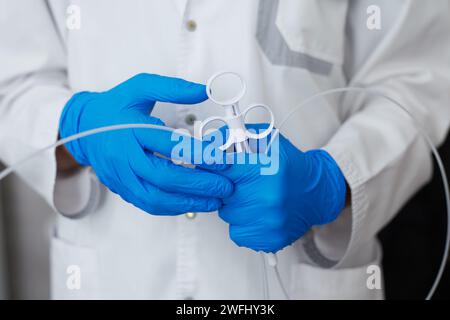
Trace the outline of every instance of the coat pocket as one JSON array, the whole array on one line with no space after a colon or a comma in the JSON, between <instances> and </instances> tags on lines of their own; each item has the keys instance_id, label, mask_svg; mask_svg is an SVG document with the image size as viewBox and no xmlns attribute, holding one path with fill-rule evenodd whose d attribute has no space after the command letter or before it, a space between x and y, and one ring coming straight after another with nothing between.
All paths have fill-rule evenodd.
<instances>
[{"instance_id":1,"label":"coat pocket","mask_svg":"<svg viewBox=\"0 0 450 320\"><path fill-rule=\"evenodd\" d=\"M383 282L380 261L376 260L366 265L353 268L337 269L326 269L306 264L298 264L293 266L291 270L292 276L291 298L293 299L346 300L379 300L384 298Z\"/></svg>"},{"instance_id":2,"label":"coat pocket","mask_svg":"<svg viewBox=\"0 0 450 320\"><path fill-rule=\"evenodd\" d=\"M98 260L96 251L92 248L75 245L55 236L51 240L51 295L52 299L96 299L98 295Z\"/></svg>"},{"instance_id":3,"label":"coat pocket","mask_svg":"<svg viewBox=\"0 0 450 320\"><path fill-rule=\"evenodd\" d=\"M328 76L335 65L343 64L346 18L348 5L346 0L260 0L258 12L257 32L256 36L260 46L267 57L273 64L305 69L313 73Z\"/></svg>"}]
</instances>

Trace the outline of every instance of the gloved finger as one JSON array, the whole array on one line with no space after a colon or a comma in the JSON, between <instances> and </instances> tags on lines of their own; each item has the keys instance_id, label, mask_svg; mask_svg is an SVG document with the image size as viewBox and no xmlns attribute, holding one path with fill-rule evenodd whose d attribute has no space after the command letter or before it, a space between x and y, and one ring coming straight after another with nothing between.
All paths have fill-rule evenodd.
<instances>
[{"instance_id":1,"label":"gloved finger","mask_svg":"<svg viewBox=\"0 0 450 320\"><path fill-rule=\"evenodd\" d=\"M173 160L195 165L205 169L215 170L219 171L228 168L226 161L226 154L217 147L221 146L215 142L207 141L201 141L190 136L189 131L171 131L152 129L134 129L136 139L145 150L158 153Z\"/></svg>"},{"instance_id":2,"label":"gloved finger","mask_svg":"<svg viewBox=\"0 0 450 320\"><path fill-rule=\"evenodd\" d=\"M253 223L255 222L255 216L251 213L243 215L240 211L242 210L236 205L240 201L236 201L230 202L234 199L224 199L225 205L219 210L218 214L221 219L227 223L231 225L241 225L241 226ZM261 217L261 214L256 216L257 217Z\"/></svg>"},{"instance_id":3,"label":"gloved finger","mask_svg":"<svg viewBox=\"0 0 450 320\"><path fill-rule=\"evenodd\" d=\"M130 160L130 164L133 170L138 176L165 191L173 193L179 193L209 197L224 198L230 196L233 191L233 185L230 180L220 175L214 173L192 168L187 168L173 163L169 160L163 159L149 153L145 153L142 149L140 152L133 153L137 156Z\"/></svg>"},{"instance_id":4,"label":"gloved finger","mask_svg":"<svg viewBox=\"0 0 450 320\"><path fill-rule=\"evenodd\" d=\"M168 193L142 180L140 182L143 187L137 192L128 193L128 200L124 198L127 201L148 213L155 215L176 215L183 214L187 212L212 212L217 210L221 207L222 203L219 199L199 196L174 193Z\"/></svg>"},{"instance_id":5,"label":"gloved finger","mask_svg":"<svg viewBox=\"0 0 450 320\"><path fill-rule=\"evenodd\" d=\"M159 118L151 116L143 116L142 122L145 123L156 125L163 126L165 127L166 126L164 122Z\"/></svg>"},{"instance_id":6,"label":"gloved finger","mask_svg":"<svg viewBox=\"0 0 450 320\"><path fill-rule=\"evenodd\" d=\"M162 214L173 215L180 214L191 211L198 212L211 212L217 210L221 207L222 203L220 199L207 197L166 192L147 182L135 175L131 167L126 165L128 161L125 157L115 160L122 163L118 166L112 166L113 176L112 181L116 191L124 200L134 205L151 214ZM120 170L115 169L120 167Z\"/></svg>"},{"instance_id":7,"label":"gloved finger","mask_svg":"<svg viewBox=\"0 0 450 320\"><path fill-rule=\"evenodd\" d=\"M266 231L260 224L254 224L245 226L231 225L229 227L229 235L231 240L238 246L248 248L258 252L261 251L268 253L275 253L280 250L289 245L293 242L284 231L270 232Z\"/></svg>"},{"instance_id":8,"label":"gloved finger","mask_svg":"<svg viewBox=\"0 0 450 320\"><path fill-rule=\"evenodd\" d=\"M269 123L247 123L245 124L247 129L253 129L258 131L262 131L266 130L269 126Z\"/></svg>"},{"instance_id":9,"label":"gloved finger","mask_svg":"<svg viewBox=\"0 0 450 320\"><path fill-rule=\"evenodd\" d=\"M272 132L267 135L266 137L259 139L249 139L248 142L250 149L254 153L264 153L267 149L272 137L273 129ZM246 124L246 126L247 130L253 133L260 134L264 132L269 127L269 123L252 123L250 124Z\"/></svg>"},{"instance_id":10,"label":"gloved finger","mask_svg":"<svg viewBox=\"0 0 450 320\"><path fill-rule=\"evenodd\" d=\"M184 193L169 193L164 191L145 182L143 182L146 186L147 191L151 193L156 201L156 203L153 207L152 214L165 214L169 213L178 214L182 214L188 212L210 212L217 211L222 206L222 202L219 198L182 194Z\"/></svg>"},{"instance_id":11,"label":"gloved finger","mask_svg":"<svg viewBox=\"0 0 450 320\"><path fill-rule=\"evenodd\" d=\"M121 99L121 103L132 104L147 101L150 105L156 101L163 102L167 102L179 104L194 104L202 102L207 99L206 86L201 84L190 82L179 78L167 77L154 74L140 73L125 81L108 91L110 93Z\"/></svg>"}]
</instances>

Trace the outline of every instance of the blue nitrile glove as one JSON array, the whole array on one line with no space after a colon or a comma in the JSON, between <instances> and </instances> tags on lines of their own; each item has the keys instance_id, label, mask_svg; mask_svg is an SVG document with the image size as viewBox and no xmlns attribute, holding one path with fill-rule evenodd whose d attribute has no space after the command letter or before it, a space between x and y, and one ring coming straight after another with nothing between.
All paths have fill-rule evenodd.
<instances>
[{"instance_id":1,"label":"blue nitrile glove","mask_svg":"<svg viewBox=\"0 0 450 320\"><path fill-rule=\"evenodd\" d=\"M254 165L247 157L243 164L234 164L220 173L234 182L234 193L229 197L224 199L224 205L219 211L220 217L229 224L229 236L239 246L250 248L256 251L275 252L293 243L303 235L314 225L322 225L334 221L345 206L346 192L346 182L339 168L331 156L323 150L312 150L304 153L298 149L280 134L278 152L275 146L268 155L258 152L258 161ZM267 125L246 125L250 129L258 130L267 128ZM272 164L273 169L265 172L261 168L269 168ZM270 173L262 176L261 172Z\"/></svg>"},{"instance_id":2,"label":"blue nitrile glove","mask_svg":"<svg viewBox=\"0 0 450 320\"><path fill-rule=\"evenodd\" d=\"M173 215L191 211L209 212L217 210L222 204L221 198L228 196L232 193L233 185L228 179L220 175L200 169L192 169L180 166L154 155L154 151L168 157L177 141L171 141L171 132L153 129L128 129L112 132L102 133L79 139L65 145L79 164L92 167L101 181L112 191L118 194L125 200L149 213ZM207 99L204 85L197 84L178 79L149 74L138 74L108 91L99 93L93 92L83 92L75 94L67 103L60 118L60 134L62 138L91 129L117 124L138 123L164 125L161 120L149 115L156 101L183 104L192 104L201 102ZM220 171L221 165L211 166Z\"/></svg>"}]
</instances>

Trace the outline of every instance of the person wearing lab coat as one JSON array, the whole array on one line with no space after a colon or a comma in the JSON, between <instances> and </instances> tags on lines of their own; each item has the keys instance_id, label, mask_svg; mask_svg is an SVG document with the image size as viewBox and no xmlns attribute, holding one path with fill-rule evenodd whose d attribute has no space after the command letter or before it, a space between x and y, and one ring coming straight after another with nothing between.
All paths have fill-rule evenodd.
<instances>
[{"instance_id":1,"label":"person wearing lab coat","mask_svg":"<svg viewBox=\"0 0 450 320\"><path fill-rule=\"evenodd\" d=\"M106 91L139 73L161 74L203 83L217 70L238 71L247 80L248 92L242 103L260 102L271 106L276 118L280 119L307 97L327 89L348 86L358 86L375 89L395 98L405 105L437 145L445 138L449 122L450 80L450 25L448 1L434 1L432 5L420 0L387 1L301 1L295 0L207 1L185 0L153 1L1 1L0 14L0 158L6 165L57 140L62 110L74 93L82 91ZM149 214L128 203L102 185L93 171L85 167L71 174L63 174L75 166L67 152L59 150L41 157L17 172L53 207L57 217L51 248L52 298L222 299L257 299L263 297L261 257L252 250L238 247L229 239L228 226L215 214L192 213L170 217ZM291 299L383 299L383 289L366 284L374 266L380 266L381 253L376 234L395 214L410 196L429 179L432 168L430 153L416 126L400 111L383 99L348 95L347 100L337 96L319 99L293 115L281 132L300 150L321 148L329 153L340 167L348 188L348 203L335 221L312 229L292 245L279 251L279 269ZM209 101L197 105L157 104L151 113L170 127L192 130L194 122L223 112ZM374 4L380 9L381 29L367 27L367 8ZM273 272L268 270L270 298L284 298ZM67 23L76 8L80 14L80 27L69 28ZM74 270L81 272L80 286L70 286ZM255 122L267 122L263 114L249 119Z\"/></svg>"}]
</instances>

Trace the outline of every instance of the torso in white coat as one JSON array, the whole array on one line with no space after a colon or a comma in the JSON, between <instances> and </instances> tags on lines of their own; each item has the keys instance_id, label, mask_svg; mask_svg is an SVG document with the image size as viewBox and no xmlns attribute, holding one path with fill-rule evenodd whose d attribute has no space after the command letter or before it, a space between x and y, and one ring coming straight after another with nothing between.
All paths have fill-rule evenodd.
<instances>
[{"instance_id":1,"label":"torso in white coat","mask_svg":"<svg viewBox=\"0 0 450 320\"><path fill-rule=\"evenodd\" d=\"M319 7L312 2L278 1L166 1L74 1L81 9L81 26L79 30L65 31L70 85L74 91L89 90L105 90L139 72L155 73L180 77L203 83L215 72L221 70L232 70L241 73L248 84L248 91L243 100L244 105L254 102L260 102L270 105L278 122L293 108L310 95L328 88L346 86L342 73L344 29L347 5L346 1L326 2L327 23L316 23ZM153 216L130 205L103 188L104 198L96 210L77 220L59 218L53 252L54 297L125 298L256 298L263 298L261 256L250 250L236 247L228 238L228 226L214 213L198 213L194 218ZM300 148L304 149L323 146L340 124L338 104L319 100L295 114L282 131ZM192 118L200 120L223 112L220 108L208 102L193 106L158 104L153 113L171 127L193 129ZM300 244L296 244L280 252L280 265L285 283L289 286L302 276L293 267L306 259ZM66 284L68 264L79 265L82 277L81 290L68 290ZM283 297L269 269L271 298ZM248 121L267 121L262 113ZM191 19L196 25L193 31Z\"/></svg>"},{"instance_id":2,"label":"torso in white coat","mask_svg":"<svg viewBox=\"0 0 450 320\"><path fill-rule=\"evenodd\" d=\"M68 1L49 1L59 38L50 36L50 17L40 4L29 13L38 18L32 25L46 36L44 46L34 45L34 62L28 68L36 72L42 64L48 69L59 70L64 64L71 92L107 90L137 73L146 72L179 77L203 83L218 70L236 71L243 76L249 87L242 105L258 102L270 105L278 123L287 113L312 94L331 88L342 87L355 81L367 86L378 84L387 92L398 92L409 101L427 101L432 94L422 94L413 85L434 90L449 82L437 81L443 68L434 54L449 48L432 49L418 61L403 52L409 48L411 34L424 28L415 22L443 21L438 9L418 8L420 1L398 1L398 25L388 39L393 46L382 46L372 55L370 51L386 34L366 32L366 0L358 1L349 19L350 4L343 0L248 0L244 1L168 0L143 1L74 0L69 3L81 9L81 29L68 30L66 26ZM53 195L53 184L44 175L52 177L55 165L50 158L38 164L41 169L33 178L26 174L21 175L32 185L39 185L40 192L61 212L83 212L77 219L58 215L52 246L52 295L56 298L106 298L257 299L263 297L261 256L250 250L236 247L228 237L228 226L214 213L197 213L194 218L153 216L128 204L99 184L94 175L86 171L75 177L57 180ZM384 291L367 289L367 266L380 263L380 251L375 239L376 233L401 205L427 178L431 170L426 149L403 119L377 100L343 104L340 96L331 96L326 99L318 99L293 115L281 132L302 150L325 146L341 167L352 193L352 205L342 213L336 222L316 229L316 244L304 246L301 240L279 252L279 265L282 277L292 298L381 298ZM43 129L39 119L34 119L36 132L29 142L30 130L16 130L20 147L0 153L6 163L11 163L23 153L49 143L56 135L58 118L52 108L61 109L68 94L57 85L59 101L32 99L53 107L40 109L38 115L48 120L48 128ZM222 114L223 110L209 102L192 106L157 104L152 114L161 118L169 127L193 130L193 121ZM431 110L430 127L437 130L436 137L443 136L446 118ZM273 273L269 270L270 298L284 298ZM4 126L29 127L30 120L11 116ZM408 70L407 66L419 66L424 60L431 71L425 77ZM344 59L347 55L353 58L348 74L344 75ZM80 270L81 288L73 288L73 277ZM253 115L247 121L267 121L264 115ZM27 103L26 97L12 106L17 110ZM392 1L378 0L377 3L393 8ZM425 169L414 177L408 173L420 167ZM365 106L365 110L354 117L355 109ZM27 38L35 30L19 31ZM10 60L24 61L20 54ZM37 112L29 106L30 118ZM14 66L10 74L21 74ZM424 16L421 21L414 16L419 13ZM353 42L347 47L350 35ZM346 27L354 31L346 34ZM437 47L444 42L433 42ZM367 62L360 57L371 57ZM399 79L390 84L388 79Z\"/></svg>"}]
</instances>

